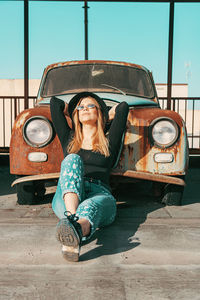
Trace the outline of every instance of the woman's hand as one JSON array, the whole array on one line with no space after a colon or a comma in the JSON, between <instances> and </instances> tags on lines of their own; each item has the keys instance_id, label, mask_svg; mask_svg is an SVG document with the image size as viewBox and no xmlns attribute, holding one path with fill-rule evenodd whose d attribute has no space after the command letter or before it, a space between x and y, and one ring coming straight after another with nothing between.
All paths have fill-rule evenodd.
<instances>
[{"instance_id":1,"label":"woman's hand","mask_svg":"<svg viewBox=\"0 0 200 300\"><path fill-rule=\"evenodd\" d=\"M109 121L113 120L115 115L115 111L118 104L115 105L110 109L108 115L109 113Z\"/></svg>"}]
</instances>

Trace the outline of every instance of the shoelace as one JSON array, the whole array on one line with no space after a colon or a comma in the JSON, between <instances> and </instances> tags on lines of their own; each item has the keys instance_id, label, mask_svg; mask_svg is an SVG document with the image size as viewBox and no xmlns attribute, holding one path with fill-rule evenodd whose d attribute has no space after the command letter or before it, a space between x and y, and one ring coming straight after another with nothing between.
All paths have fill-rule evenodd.
<instances>
[{"instance_id":1,"label":"shoelace","mask_svg":"<svg viewBox=\"0 0 200 300\"><path fill-rule=\"evenodd\" d=\"M64 214L69 220L69 221L74 222L75 220L75 222L79 220L79 217L74 214L70 214L72 213L69 211L65 211ZM68 215L69 214L71 215Z\"/></svg>"},{"instance_id":2,"label":"shoelace","mask_svg":"<svg viewBox=\"0 0 200 300\"><path fill-rule=\"evenodd\" d=\"M70 214L72 213L69 211L65 211L64 214L69 221L74 225L76 229L80 239L81 242L82 238L82 235L83 237L81 226L80 224L75 221L78 221L79 219L79 217L74 214ZM68 215L69 214L71 215Z\"/></svg>"}]
</instances>

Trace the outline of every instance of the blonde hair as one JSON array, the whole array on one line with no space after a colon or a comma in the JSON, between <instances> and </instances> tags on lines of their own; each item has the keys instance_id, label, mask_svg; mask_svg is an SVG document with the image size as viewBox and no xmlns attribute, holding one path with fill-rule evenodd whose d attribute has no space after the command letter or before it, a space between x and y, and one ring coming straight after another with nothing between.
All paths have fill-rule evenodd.
<instances>
[{"instance_id":1,"label":"blonde hair","mask_svg":"<svg viewBox=\"0 0 200 300\"><path fill-rule=\"evenodd\" d=\"M94 101L97 108L98 117L97 120L97 128L96 133L93 138L92 145L92 151L100 153L106 157L110 156L109 149L109 145L108 140L105 135L104 133L104 129L105 125L103 119L103 115L101 111L100 106L97 101L93 98L91 97L87 97L90 98ZM78 153L81 148L82 143L83 139L82 128L82 124L80 123L78 114L77 107L85 97L81 98L73 112L72 117L74 124L74 135L72 139L67 148L68 153Z\"/></svg>"}]
</instances>

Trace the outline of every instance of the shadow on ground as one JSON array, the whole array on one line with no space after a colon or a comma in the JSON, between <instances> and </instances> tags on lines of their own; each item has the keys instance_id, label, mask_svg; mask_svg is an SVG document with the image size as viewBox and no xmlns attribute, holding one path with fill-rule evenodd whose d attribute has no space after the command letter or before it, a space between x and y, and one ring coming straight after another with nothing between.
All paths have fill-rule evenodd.
<instances>
[{"instance_id":1,"label":"shadow on ground","mask_svg":"<svg viewBox=\"0 0 200 300\"><path fill-rule=\"evenodd\" d=\"M85 261L95 259L103 255L111 255L119 253L123 253L125 259L126 257L126 252L140 245L140 240L137 238L136 233L141 224L145 222L149 213L155 212L165 206L155 201L156 200L151 196L149 196L149 190L152 187L147 183L143 183L135 185L126 184L118 191L118 195L116 196L117 202L117 214L115 222L111 226L98 230L93 237L96 241L96 247L81 255L80 261ZM143 187L143 192L141 192L141 184Z\"/></svg>"},{"instance_id":2,"label":"shadow on ground","mask_svg":"<svg viewBox=\"0 0 200 300\"><path fill-rule=\"evenodd\" d=\"M0 196L3 195L12 194L16 192L15 188L11 188L11 186L12 182L16 179L15 175L10 174L9 167L9 156L7 155L0 155Z\"/></svg>"},{"instance_id":3,"label":"shadow on ground","mask_svg":"<svg viewBox=\"0 0 200 300\"><path fill-rule=\"evenodd\" d=\"M87 251L81 255L80 260L83 261L92 260L103 255L111 255L124 252L125 257L126 259L126 252L140 245L140 241L137 237L136 234L140 225L145 222L149 214L153 215L156 219L157 215L169 218L169 215L163 215L167 212L161 209L165 206L158 202L156 198L152 196L151 190L152 188L151 183L142 181L135 184L123 184L116 192L117 205L118 207L116 220L111 226L98 230L89 242L90 243L95 240L95 247L89 247ZM192 157L190 160L190 165L186 179L187 184L184 192L183 201L183 206L200 202L199 192L200 176L200 157ZM9 170L9 160L7 156L0 156L0 170L1 168L0 177L0 195L12 194L16 193L15 188L11 188L11 184L15 177L14 175L10 175ZM54 193L47 193L40 204L51 203ZM87 248L87 243L85 243L85 247Z\"/></svg>"},{"instance_id":4,"label":"shadow on ground","mask_svg":"<svg viewBox=\"0 0 200 300\"><path fill-rule=\"evenodd\" d=\"M185 187L182 201L182 205L189 205L195 203L200 203L200 191L199 193L200 185L200 156L191 156L189 162L189 168L185 179L186 183L186 187Z\"/></svg>"}]
</instances>

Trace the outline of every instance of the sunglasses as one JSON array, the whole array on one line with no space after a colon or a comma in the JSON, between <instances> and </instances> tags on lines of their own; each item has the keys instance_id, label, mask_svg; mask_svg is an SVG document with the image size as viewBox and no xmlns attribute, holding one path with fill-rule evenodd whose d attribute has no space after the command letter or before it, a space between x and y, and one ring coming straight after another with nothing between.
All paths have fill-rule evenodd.
<instances>
[{"instance_id":1,"label":"sunglasses","mask_svg":"<svg viewBox=\"0 0 200 300\"><path fill-rule=\"evenodd\" d=\"M79 111L83 110L84 108L91 109L95 108L97 106L94 104L89 104L85 106L81 105L77 106L76 110L77 109Z\"/></svg>"}]
</instances>

